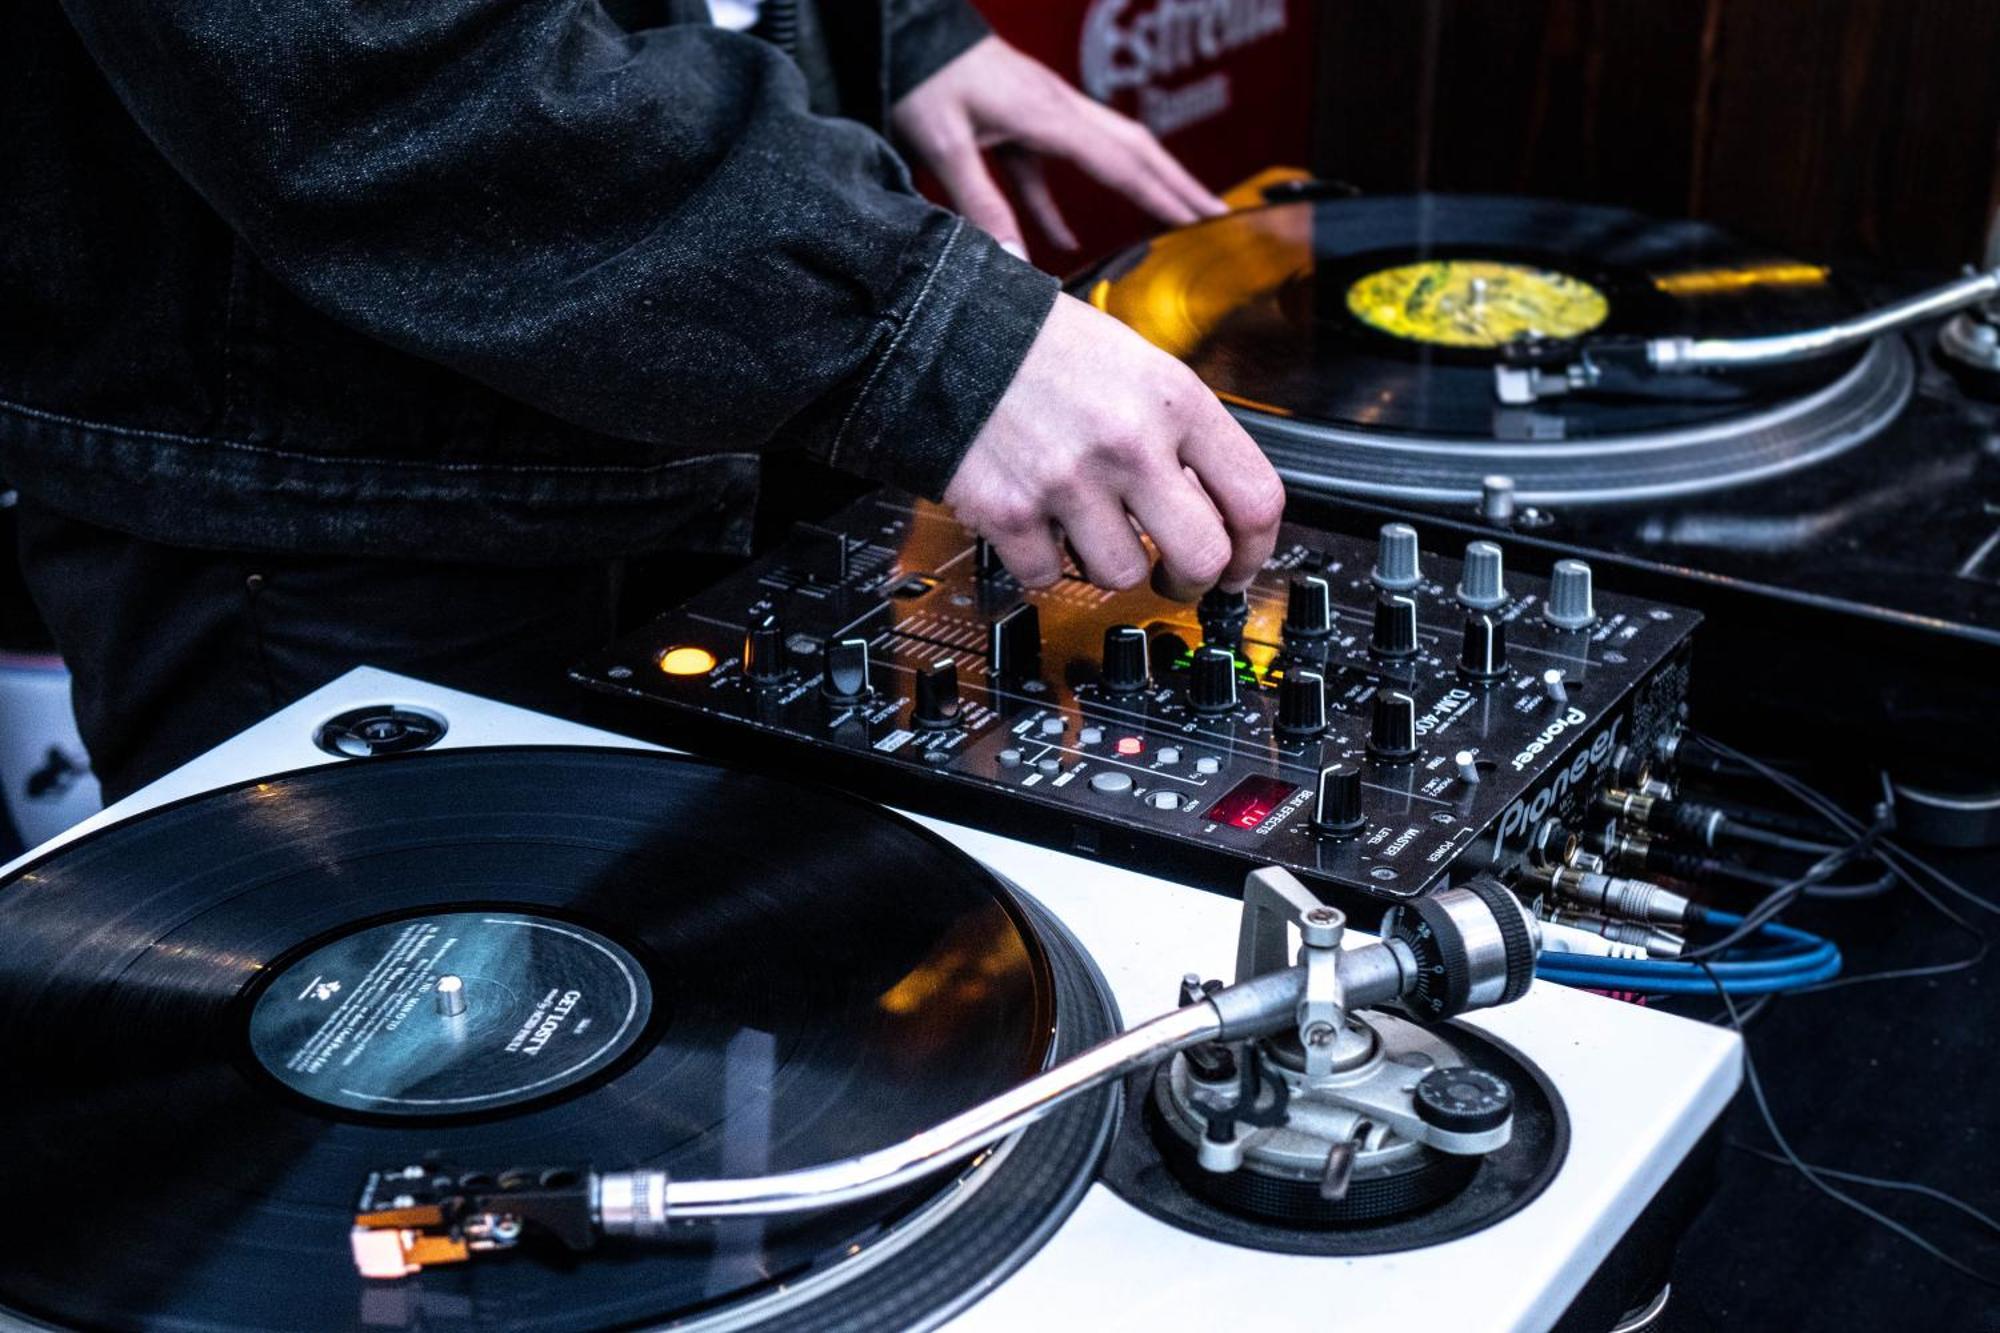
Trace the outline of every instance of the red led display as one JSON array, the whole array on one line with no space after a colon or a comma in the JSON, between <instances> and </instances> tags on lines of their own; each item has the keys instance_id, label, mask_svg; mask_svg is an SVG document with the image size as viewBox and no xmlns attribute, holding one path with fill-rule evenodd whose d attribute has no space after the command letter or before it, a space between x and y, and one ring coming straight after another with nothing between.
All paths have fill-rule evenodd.
<instances>
[{"instance_id":1,"label":"red led display","mask_svg":"<svg viewBox=\"0 0 2000 1333\"><path fill-rule=\"evenodd\" d=\"M1245 829L1255 829L1280 805L1298 789L1296 785L1265 775L1255 775L1245 779L1207 810L1205 818L1212 822Z\"/></svg>"}]
</instances>

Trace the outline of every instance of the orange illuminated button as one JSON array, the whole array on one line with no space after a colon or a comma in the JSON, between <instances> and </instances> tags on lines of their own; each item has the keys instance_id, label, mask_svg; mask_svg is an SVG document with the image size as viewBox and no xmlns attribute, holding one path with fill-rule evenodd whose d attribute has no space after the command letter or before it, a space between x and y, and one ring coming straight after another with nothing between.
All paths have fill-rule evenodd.
<instances>
[{"instance_id":1,"label":"orange illuminated button","mask_svg":"<svg viewBox=\"0 0 2000 1333\"><path fill-rule=\"evenodd\" d=\"M1142 750L1143 746L1140 738L1132 736L1126 736L1118 739L1115 747L1118 754L1126 757L1138 755Z\"/></svg>"},{"instance_id":2,"label":"orange illuminated button","mask_svg":"<svg viewBox=\"0 0 2000 1333\"><path fill-rule=\"evenodd\" d=\"M717 660L713 654L702 648L693 646L677 646L667 650L660 658L660 667L667 674L677 676L694 676L705 675L715 667Z\"/></svg>"}]
</instances>

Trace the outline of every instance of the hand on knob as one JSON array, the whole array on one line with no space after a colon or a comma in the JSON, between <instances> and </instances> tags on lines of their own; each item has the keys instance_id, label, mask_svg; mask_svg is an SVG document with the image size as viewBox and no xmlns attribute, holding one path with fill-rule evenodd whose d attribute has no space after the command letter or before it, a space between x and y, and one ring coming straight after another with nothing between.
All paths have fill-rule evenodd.
<instances>
[{"instance_id":1,"label":"hand on knob","mask_svg":"<svg viewBox=\"0 0 2000 1333\"><path fill-rule=\"evenodd\" d=\"M1159 553L1158 590L1187 601L1215 583L1233 591L1245 588L1273 550L1285 498L1281 482L1255 445L1191 371L1109 316L1067 295L1060 297L1014 379L966 454L943 496L962 523L990 542L1014 575L1031 588L1053 584L1062 571L1061 539L1067 540L1093 584L1127 589L1145 580L1149 559L1134 527L1150 536Z\"/></svg>"}]
</instances>

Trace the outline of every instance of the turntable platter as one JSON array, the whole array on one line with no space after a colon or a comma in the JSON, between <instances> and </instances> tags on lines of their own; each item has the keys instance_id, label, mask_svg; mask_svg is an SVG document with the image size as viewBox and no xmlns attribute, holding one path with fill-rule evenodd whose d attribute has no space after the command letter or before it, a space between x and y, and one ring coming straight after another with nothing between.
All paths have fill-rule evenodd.
<instances>
[{"instance_id":1,"label":"turntable platter","mask_svg":"<svg viewBox=\"0 0 2000 1333\"><path fill-rule=\"evenodd\" d=\"M1902 342L1882 339L1860 354L1733 377L1607 382L1601 391L1517 408L1496 401L1491 369L1509 340L1636 336L1735 337L1817 326L1849 315L1855 306L1825 269L1762 251L1702 222L1662 222L1615 208L1510 197L1409 196L1294 200L1233 213L1166 234L1085 274L1073 285L1097 305L1187 362L1229 406L1295 488L1433 502L1472 502L1487 474L1508 474L1527 503L1610 504L1736 485L1828 458L1872 436L1901 411L1914 385L1912 360Z\"/></svg>"},{"instance_id":2,"label":"turntable platter","mask_svg":"<svg viewBox=\"0 0 2000 1333\"><path fill-rule=\"evenodd\" d=\"M811 1217L719 1224L669 1245L602 1249L584 1263L543 1251L371 1285L356 1278L346 1236L358 1187L370 1169L439 1152L459 1161L661 1167L677 1176L716 1177L800 1168L891 1143L978 1102L1111 1029L1109 1001L1067 938L975 863L905 820L858 801L691 760L610 750L459 750L343 764L236 787L108 829L21 871L0 889L0 1003L13 1018L3 1177L16 1222L0 1262L0 1306L64 1326L206 1329L382 1327L583 1329L742 1316L822 1327L884 1298L937 1310L1013 1264L1065 1215L1107 1139L1113 1096L1064 1112L968 1169L964 1178ZM1006 1186L1016 1170L1032 1171L1036 1189Z\"/></svg>"}]
</instances>

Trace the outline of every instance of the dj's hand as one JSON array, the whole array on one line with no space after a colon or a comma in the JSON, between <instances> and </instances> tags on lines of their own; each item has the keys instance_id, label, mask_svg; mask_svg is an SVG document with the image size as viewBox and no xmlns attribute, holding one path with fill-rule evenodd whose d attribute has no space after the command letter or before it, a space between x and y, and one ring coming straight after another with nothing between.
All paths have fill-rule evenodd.
<instances>
[{"instance_id":1,"label":"dj's hand","mask_svg":"<svg viewBox=\"0 0 2000 1333\"><path fill-rule=\"evenodd\" d=\"M966 454L942 497L963 524L988 539L1009 570L1028 587L1048 586L1060 576L1065 537L1093 584L1124 590L1144 580L1150 563L1134 524L1151 537L1160 554L1160 592L1187 601L1218 583L1232 591L1245 587L1272 552L1284 502L1283 485L1261 452L1191 370L1109 316L1067 295L1061 295L1007 390Z\"/></svg>"},{"instance_id":2,"label":"dj's hand","mask_svg":"<svg viewBox=\"0 0 2000 1333\"><path fill-rule=\"evenodd\" d=\"M1226 205L1191 175L1143 126L1087 97L1047 67L990 36L956 57L902 98L891 111L894 130L914 156L940 180L959 212L1017 254L1026 254L1021 227L1005 193L997 186L984 155L989 149L1050 242L1065 249L1076 249L1076 239L1054 202L1043 175L1043 159L1053 157L1070 162L1166 224L1181 225L1228 211Z\"/></svg>"}]
</instances>

